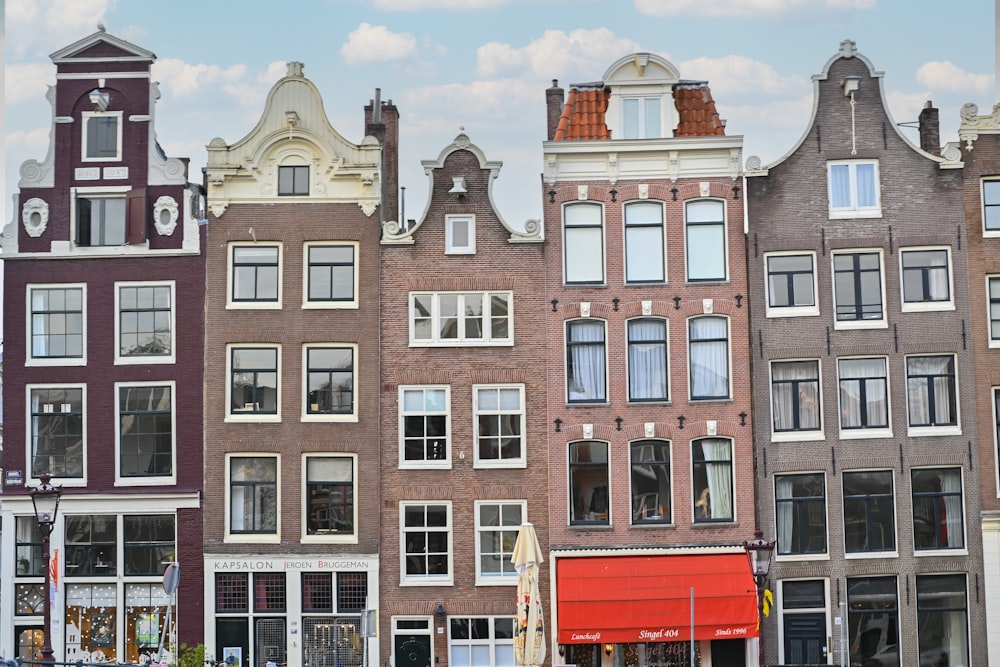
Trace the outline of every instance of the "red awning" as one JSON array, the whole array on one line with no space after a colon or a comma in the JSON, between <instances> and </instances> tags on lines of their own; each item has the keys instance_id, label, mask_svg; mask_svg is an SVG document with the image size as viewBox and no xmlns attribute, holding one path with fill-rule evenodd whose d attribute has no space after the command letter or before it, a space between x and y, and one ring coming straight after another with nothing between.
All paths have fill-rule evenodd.
<instances>
[{"instance_id":1,"label":"red awning","mask_svg":"<svg viewBox=\"0 0 1000 667\"><path fill-rule=\"evenodd\" d=\"M565 557L556 559L558 643L629 643L682 641L691 640L691 593L694 588L694 640L739 639L759 636L758 609L755 585L746 554L634 555L591 557Z\"/></svg>"}]
</instances>

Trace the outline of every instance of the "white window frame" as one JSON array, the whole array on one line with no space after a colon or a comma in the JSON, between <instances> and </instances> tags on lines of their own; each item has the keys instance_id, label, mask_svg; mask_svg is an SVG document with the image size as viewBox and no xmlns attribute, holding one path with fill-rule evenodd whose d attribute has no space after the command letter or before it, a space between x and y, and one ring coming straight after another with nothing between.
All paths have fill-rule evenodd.
<instances>
[{"instance_id":1,"label":"white window frame","mask_svg":"<svg viewBox=\"0 0 1000 667\"><path fill-rule=\"evenodd\" d=\"M842 519L845 524L847 520L846 497L844 490L844 476L847 474L873 472L880 472L889 473L892 493L893 509L892 513L894 533L893 538L895 547L893 550L875 551L847 551L845 538L844 553L844 559L873 559L898 557L900 532L899 517L899 485L896 480L895 471L891 468L864 468L860 469L844 469L840 475L840 498ZM842 534L846 534L846 525L844 524ZM912 491L910 498L912 502Z\"/></svg>"},{"instance_id":2,"label":"white window frame","mask_svg":"<svg viewBox=\"0 0 1000 667\"><path fill-rule=\"evenodd\" d=\"M482 509L487 506L497 506L502 514L504 506L518 507L520 510L522 523L527 521L527 500L480 499L474 501L475 540L475 556L476 586L517 586L517 574L512 570L511 574L506 575L500 574L483 574L481 566L482 562L481 543L479 537L480 533L515 532L515 541L519 526L508 526L507 531L493 527L483 527L480 522ZM509 551L513 551L513 541Z\"/></svg>"},{"instance_id":3,"label":"white window frame","mask_svg":"<svg viewBox=\"0 0 1000 667\"><path fill-rule=\"evenodd\" d=\"M994 448L993 453L996 497L1000 499L1000 386L991 386L990 391L991 409L993 432Z\"/></svg>"},{"instance_id":4,"label":"white window frame","mask_svg":"<svg viewBox=\"0 0 1000 667\"><path fill-rule=\"evenodd\" d=\"M447 643L448 649L448 665L466 664L468 658L458 661L454 656L454 648L459 647L466 648L468 653L472 652L471 647L487 647L489 651L489 664L477 665L477 667L507 667L507 665L498 662L497 657L498 647L503 646L509 647L509 652L513 657L515 650L515 640L513 636L509 638L496 638L496 621L501 619L510 621L514 629L514 634L517 634L517 619L514 615L455 614L448 617ZM451 624L453 619L471 621L475 619L488 619L490 637L486 639L470 639L453 640L451 633Z\"/></svg>"},{"instance_id":5,"label":"white window frame","mask_svg":"<svg viewBox=\"0 0 1000 667\"><path fill-rule=\"evenodd\" d=\"M69 240L72 249L75 254L126 254L130 252L144 252L148 247L148 240L141 244L135 245L128 244L128 193L132 190L132 186L81 186L71 188ZM90 199L122 199L125 203L124 231L125 239L125 245L121 246L103 245L77 245L77 202L79 198Z\"/></svg>"},{"instance_id":6,"label":"white window frame","mask_svg":"<svg viewBox=\"0 0 1000 667\"><path fill-rule=\"evenodd\" d=\"M64 477L52 476L53 481L64 487L85 487L88 483L88 412L87 383L35 383L25 385L25 485L40 485L40 478L33 476L32 421L31 396L33 390L52 389L81 389L82 433L82 477Z\"/></svg>"},{"instance_id":7,"label":"white window frame","mask_svg":"<svg viewBox=\"0 0 1000 667\"><path fill-rule=\"evenodd\" d=\"M358 352L358 343L338 343L328 342L326 343L306 343L302 345L301 360L302 377L301 422L357 422L359 418L358 393L359 383ZM317 414L309 412L309 376L308 355L309 350L322 348L350 349L352 354L352 409L351 413L331 414ZM279 386L281 382L280 369L279 371Z\"/></svg>"},{"instance_id":8,"label":"white window frame","mask_svg":"<svg viewBox=\"0 0 1000 667\"><path fill-rule=\"evenodd\" d=\"M282 461L280 453L270 452L226 452L224 462L224 513L224 543L258 543L277 544L281 542L282 528ZM276 525L274 534L264 533L233 533L231 524L232 512L231 460L235 458L275 458L276 481L275 486L276 510Z\"/></svg>"},{"instance_id":9,"label":"white window frame","mask_svg":"<svg viewBox=\"0 0 1000 667\"><path fill-rule=\"evenodd\" d=\"M565 362L563 375L565 400L567 405L600 405L609 403L608 343L608 321L600 318L574 318L565 321L563 334L564 350L563 358ZM569 360L571 353L569 334L571 325L579 322L593 322L602 324L604 337L600 342L603 348L603 360L604 376L603 398L595 399L572 399L569 381ZM584 343L588 341L577 341Z\"/></svg>"},{"instance_id":10,"label":"white window frame","mask_svg":"<svg viewBox=\"0 0 1000 667\"><path fill-rule=\"evenodd\" d=\"M628 446L630 471L628 490L630 509L630 526L659 527L674 525L675 517L674 497L676 492L674 469L674 440L662 438L643 438L629 440ZM667 446L669 454L666 463L668 472L669 496L664 504L656 494L654 514L641 517L635 517L635 501L637 497L643 498L643 508L648 507L646 500L651 496L650 492L637 494L632 474L636 466L647 464L662 464L662 461L645 461L637 460L634 456L635 448L653 447L658 446ZM666 510L665 515L657 514L664 506Z\"/></svg>"},{"instance_id":11,"label":"white window frame","mask_svg":"<svg viewBox=\"0 0 1000 667\"><path fill-rule=\"evenodd\" d=\"M606 285L607 278L606 265L605 211L602 203L589 201L575 201L563 205L561 212L562 239L563 245L562 258L563 266L562 271L564 285L601 286ZM599 251L600 257L600 277L595 280L571 280L569 263L566 258L571 245L567 241L567 231L572 229L597 229L599 233L600 245ZM577 224L567 227L567 212L575 207L591 207L598 212L599 220L598 225L586 224Z\"/></svg>"},{"instance_id":12,"label":"white window frame","mask_svg":"<svg viewBox=\"0 0 1000 667\"><path fill-rule=\"evenodd\" d=\"M273 343L232 343L226 345L226 402L224 408L224 422L280 422L282 407L282 345ZM251 349L276 349L277 363L276 371L277 375L276 414L245 413L233 414L231 409L232 401L232 351L240 348Z\"/></svg>"},{"instance_id":13,"label":"white window frame","mask_svg":"<svg viewBox=\"0 0 1000 667\"><path fill-rule=\"evenodd\" d=\"M434 385L399 385L398 390L398 468L403 469L452 469L452 426L451 389L450 385L432 384ZM444 459L432 461L425 459L418 461L405 461L405 418L407 414L426 416L431 415L444 415L446 432L445 437L445 446L446 450ZM404 395L406 391L418 391L425 392L429 390L444 390L445 409L443 412L422 410L407 413L404 408Z\"/></svg>"},{"instance_id":14,"label":"white window frame","mask_svg":"<svg viewBox=\"0 0 1000 667\"><path fill-rule=\"evenodd\" d=\"M886 295L886 270L883 248L854 248L852 249L840 249L832 251L830 261L831 289L833 301L834 330L863 329L888 328L888 305ZM839 255L860 255L863 254L877 254L879 261L881 312L881 318L877 319L846 320L842 321L837 319L836 315L837 307L836 274L835 257Z\"/></svg>"},{"instance_id":15,"label":"white window frame","mask_svg":"<svg viewBox=\"0 0 1000 667\"><path fill-rule=\"evenodd\" d=\"M907 481L909 490L909 501L911 510L909 520L909 526L912 551L912 555L917 558L931 556L964 556L969 554L969 539L970 531L976 530L979 526L974 517L969 516L968 510L970 490L965 487L966 471L962 465L953 465L942 463L938 465L923 465L910 468ZM960 485L960 513L962 524L962 547L916 548L915 522L913 477L915 472L925 470L957 471ZM946 493L942 489L941 496ZM971 481L975 485L975 478Z\"/></svg>"},{"instance_id":16,"label":"white window frame","mask_svg":"<svg viewBox=\"0 0 1000 667\"><path fill-rule=\"evenodd\" d=\"M811 316L816 316L820 315L816 255L815 251L783 251L777 252L764 253L763 263L764 277L764 287L766 303L766 318L773 318ZM813 306L775 306L771 302L769 259L780 257L805 257L809 257L812 264L811 272L813 287Z\"/></svg>"},{"instance_id":17,"label":"white window frame","mask_svg":"<svg viewBox=\"0 0 1000 667\"><path fill-rule=\"evenodd\" d=\"M454 572L456 564L454 555L453 510L451 500L423 500L421 501L400 501L398 518L399 524L399 567L400 587L417 586L454 586ZM406 544L405 511L407 507L421 507L425 508L431 505L446 507L447 524L443 529L436 529L432 532L447 532L447 545L448 575L431 575L415 576L406 574ZM419 532L430 532L427 526L419 528Z\"/></svg>"},{"instance_id":18,"label":"white window frame","mask_svg":"<svg viewBox=\"0 0 1000 667\"><path fill-rule=\"evenodd\" d=\"M826 561L831 559L832 546L830 539L831 524L830 497L831 491L826 472L822 470L807 470L774 473L771 480L771 500L775 518L775 541L774 560L780 562L797 561ZM806 477L808 476L817 476L821 478L823 491L824 532L825 550L819 553L807 553L793 552L780 555L778 549L777 520L779 513L779 501L790 501L793 513L797 509L799 503L795 501L795 496L778 499L777 482L782 478Z\"/></svg>"},{"instance_id":19,"label":"white window frame","mask_svg":"<svg viewBox=\"0 0 1000 667\"><path fill-rule=\"evenodd\" d=\"M831 160L827 162L827 182L829 219L870 218L882 218L879 163L877 159L851 159L849 160ZM873 165L873 172L875 199L875 206L858 206L857 165ZM834 166L844 166L848 168L851 205L844 207L834 207L833 182L832 175Z\"/></svg>"},{"instance_id":20,"label":"white window frame","mask_svg":"<svg viewBox=\"0 0 1000 667\"><path fill-rule=\"evenodd\" d=\"M303 243L303 278L302 282L303 290L302 309L359 309L359 252L360 244L355 241L313 241ZM353 297L349 300L310 300L309 296L310 282L310 270L311 266L309 256L310 250L318 247L351 247L353 254ZM279 303L281 299L281 273L280 250L279 253ZM231 299L232 292L230 288L229 294ZM239 302L241 307L244 302Z\"/></svg>"},{"instance_id":21,"label":"white window frame","mask_svg":"<svg viewBox=\"0 0 1000 667\"><path fill-rule=\"evenodd\" d=\"M1000 238L1000 227L992 229L987 228L987 220L986 212L987 208L986 197L986 183L996 183L996 187L1000 187L1000 179L994 178L982 178L980 182L980 211L982 218L982 226L983 236L989 238ZM1000 200L995 204L989 204L990 207L996 206L1000 209Z\"/></svg>"},{"instance_id":22,"label":"white window frame","mask_svg":"<svg viewBox=\"0 0 1000 667\"><path fill-rule=\"evenodd\" d=\"M905 356L903 362L904 377L906 382L907 427L907 435L911 437L953 435L962 435L960 380L960 372L957 355L951 352L936 353L928 352L926 353L910 354ZM912 420L909 408L909 379L908 360L917 357L951 357L953 364L954 373L952 377L953 384L955 411L955 424L951 425L931 426L911 426Z\"/></svg>"},{"instance_id":23,"label":"white window frame","mask_svg":"<svg viewBox=\"0 0 1000 667\"><path fill-rule=\"evenodd\" d=\"M87 352L88 344L87 321L88 317L87 306L87 283L28 283L25 287L26 304L25 319L25 366L87 366ZM36 289L40 290L55 289L81 289L82 303L81 309L82 315L82 352L80 357L33 357L33 351L32 331L33 323L32 292Z\"/></svg>"},{"instance_id":24,"label":"white window frame","mask_svg":"<svg viewBox=\"0 0 1000 667\"><path fill-rule=\"evenodd\" d=\"M445 254L476 254L476 219L474 214L447 214L445 217ZM456 224L465 222L467 226L468 243L464 245L456 244L455 239Z\"/></svg>"},{"instance_id":25,"label":"white window frame","mask_svg":"<svg viewBox=\"0 0 1000 667\"><path fill-rule=\"evenodd\" d=\"M475 468L526 468L526 450L527 446L526 423L526 390L524 384L473 384L472 389L473 404L472 408L473 422L473 459ZM480 458L479 441L479 415L510 415L517 414L520 424L520 456L516 458L494 460L488 459L484 460ZM478 400L480 390L518 390L519 406L517 411L504 410L500 408L496 410L480 410Z\"/></svg>"},{"instance_id":26,"label":"white window frame","mask_svg":"<svg viewBox=\"0 0 1000 667\"><path fill-rule=\"evenodd\" d=\"M300 542L304 544L316 543L329 544L359 544L358 477L358 457L357 453L337 452L306 452L301 455L300 463L302 500L301 507L301 531ZM308 489L309 483L307 463L309 459L318 459L320 458L350 459L352 467L353 520L354 531L353 535L339 535L335 534L323 535L309 535L308 530L309 509L308 504Z\"/></svg>"},{"instance_id":27,"label":"white window frame","mask_svg":"<svg viewBox=\"0 0 1000 667\"><path fill-rule=\"evenodd\" d=\"M816 358L790 358L788 359L773 359L768 363L769 377L769 393L771 413L771 440L775 442L810 441L825 440L825 424L823 412L823 386L822 359ZM817 412L819 419L819 425L817 429L806 429L787 431L775 431L774 426L775 403L774 390L774 367L776 363L815 362L817 371Z\"/></svg>"},{"instance_id":28,"label":"white window frame","mask_svg":"<svg viewBox=\"0 0 1000 667\"><path fill-rule=\"evenodd\" d=\"M991 310L991 282L996 281L998 289L1000 291L1000 274L989 274L985 277L986 301L986 322L988 347L996 349L1000 348L1000 331L997 337L993 337L992 332L992 326L993 318ZM1000 315L998 315L997 321L1000 322ZM998 300L998 307L1000 307L1000 300Z\"/></svg>"},{"instance_id":29,"label":"white window frame","mask_svg":"<svg viewBox=\"0 0 1000 667\"><path fill-rule=\"evenodd\" d=\"M175 280L165 281L123 281L114 283L115 317L114 328L115 338L114 363L118 365L155 364L172 364L176 362L177 304ZM122 287L161 287L166 286L170 288L170 355L137 355L121 356L121 306L120 293Z\"/></svg>"},{"instance_id":30,"label":"white window frame","mask_svg":"<svg viewBox=\"0 0 1000 667\"><path fill-rule=\"evenodd\" d=\"M887 427L883 428L868 428L846 429L842 427L841 420L837 419L838 436L841 440L879 438L891 438L893 434L892 396L890 366L888 357L881 355L850 355L836 358L837 397L838 415L842 415L845 408L841 402L840 389L841 376L840 371L840 362L845 361L865 359L882 359L885 371Z\"/></svg>"},{"instance_id":31,"label":"white window frame","mask_svg":"<svg viewBox=\"0 0 1000 667\"><path fill-rule=\"evenodd\" d=\"M666 244L665 217L665 207L664 202L658 200L641 199L625 202L622 209L623 243L622 249L625 283L631 285L661 284L667 282L668 270L668 262ZM636 241L630 241L630 230L640 230L642 229L656 229L659 233L659 240L656 249L659 253L660 277L651 279L629 279L630 264L629 259L632 243L642 246ZM659 224L634 222L629 225L629 209L633 207L654 207L658 208Z\"/></svg>"},{"instance_id":32,"label":"white window frame","mask_svg":"<svg viewBox=\"0 0 1000 667\"><path fill-rule=\"evenodd\" d=\"M512 291L499 290L485 291L470 290L468 291L417 291L409 293L409 346L414 347L483 347L514 346L514 296ZM441 327L440 300L442 296L457 296L459 300L458 317L460 332L464 332L464 319L461 315L463 311L464 295L479 295L483 300L483 309L482 320L483 334L482 338L467 338L460 336L454 339L442 339L440 335ZM492 297L496 295L502 295L507 297L507 322L508 338L492 338ZM416 314L415 299L419 296L429 296L432 300L430 317L432 333L430 338L416 338Z\"/></svg>"},{"instance_id":33,"label":"white window frame","mask_svg":"<svg viewBox=\"0 0 1000 667\"><path fill-rule=\"evenodd\" d=\"M227 248L226 301L226 309L247 309L278 310L282 309L283 295L283 241L230 241ZM235 287L234 274L234 249L238 247L277 247L277 301L246 301L233 299L233 291Z\"/></svg>"},{"instance_id":34,"label":"white window frame","mask_svg":"<svg viewBox=\"0 0 1000 667\"><path fill-rule=\"evenodd\" d=\"M663 105L663 95L621 95L620 100L621 139L632 140L659 139L665 137L664 130ZM637 101L637 136L626 136L626 101ZM652 128L647 127L648 116L646 106L647 101L655 101L657 107L655 115L658 126L655 133L651 133Z\"/></svg>"},{"instance_id":35,"label":"white window frame","mask_svg":"<svg viewBox=\"0 0 1000 667\"><path fill-rule=\"evenodd\" d=\"M114 383L115 438L115 487L140 486L162 486L173 485L177 483L177 471L179 463L177 453L177 389L175 380L168 381L142 381L120 382ZM121 473L121 415L120 390L130 387L169 387L171 392L171 446L172 472L170 476L154 477L123 477Z\"/></svg>"},{"instance_id":36,"label":"white window frame","mask_svg":"<svg viewBox=\"0 0 1000 667\"><path fill-rule=\"evenodd\" d=\"M685 322L685 338L687 357L686 367L688 391L688 400L697 402L710 401L733 401L733 359L732 323L730 316L713 313L709 313L690 316ZM694 397L692 393L693 384L691 381L692 375L691 334L690 321L701 318L720 318L726 321L726 340L727 354L726 358L727 368L727 394L723 396Z\"/></svg>"},{"instance_id":37,"label":"white window frame","mask_svg":"<svg viewBox=\"0 0 1000 667\"><path fill-rule=\"evenodd\" d=\"M795 577L778 579L777 584L779 591L777 598L783 601L785 598L783 589L785 582L794 581L823 581L825 607L803 608L786 611L783 604L775 605L778 613L777 627L778 631L779 663L784 663L787 659L785 652L785 642L784 638L785 628L784 621L786 616L793 616L797 614L814 614L823 613L826 619L826 628L828 633L831 627L830 594L830 588L829 579L825 577Z\"/></svg>"},{"instance_id":38,"label":"white window frame","mask_svg":"<svg viewBox=\"0 0 1000 667\"><path fill-rule=\"evenodd\" d=\"M685 277L686 283L696 285L700 284L723 283L730 281L730 258L728 252L729 241L728 236L728 206L726 200L715 197L698 197L684 201L684 213ZM723 263L723 275L705 278L691 278L692 265L691 246L689 235L692 228L716 226L721 226L722 236L721 258ZM703 202L713 202L720 203L722 208L722 219L718 221L688 221L688 207L693 204L697 204Z\"/></svg>"},{"instance_id":39,"label":"white window frame","mask_svg":"<svg viewBox=\"0 0 1000 667\"><path fill-rule=\"evenodd\" d=\"M950 246L922 246L920 247L904 247L899 249L899 260L900 300L902 312L951 311L955 310L954 276L952 255ZM948 278L949 299L936 301L905 302L905 292L903 258L909 252L944 251L947 259L946 267Z\"/></svg>"},{"instance_id":40,"label":"white window frame","mask_svg":"<svg viewBox=\"0 0 1000 667\"><path fill-rule=\"evenodd\" d=\"M105 111L101 112L89 111L83 111L81 114L81 162L118 162L122 161L123 151L123 146L122 142L123 134L123 111ZM116 155L112 157L88 157L87 153L88 145L88 138L89 122L91 118L99 118L102 117L117 117L117 151Z\"/></svg>"}]
</instances>

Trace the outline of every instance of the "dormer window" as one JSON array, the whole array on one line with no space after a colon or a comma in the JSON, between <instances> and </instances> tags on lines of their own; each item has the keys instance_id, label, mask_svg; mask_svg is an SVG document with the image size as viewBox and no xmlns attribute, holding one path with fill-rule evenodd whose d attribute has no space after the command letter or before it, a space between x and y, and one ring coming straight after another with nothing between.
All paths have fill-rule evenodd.
<instances>
[{"instance_id":1,"label":"dormer window","mask_svg":"<svg viewBox=\"0 0 1000 667\"><path fill-rule=\"evenodd\" d=\"M122 134L122 112L83 112L82 116L83 124L82 161L119 161L123 158L121 154Z\"/></svg>"},{"instance_id":2,"label":"dormer window","mask_svg":"<svg viewBox=\"0 0 1000 667\"><path fill-rule=\"evenodd\" d=\"M622 97L622 139L662 138L661 125L661 97Z\"/></svg>"},{"instance_id":3,"label":"dormer window","mask_svg":"<svg viewBox=\"0 0 1000 667\"><path fill-rule=\"evenodd\" d=\"M309 195L309 166L304 166L295 165L293 166L278 166L278 196L305 196Z\"/></svg>"}]
</instances>

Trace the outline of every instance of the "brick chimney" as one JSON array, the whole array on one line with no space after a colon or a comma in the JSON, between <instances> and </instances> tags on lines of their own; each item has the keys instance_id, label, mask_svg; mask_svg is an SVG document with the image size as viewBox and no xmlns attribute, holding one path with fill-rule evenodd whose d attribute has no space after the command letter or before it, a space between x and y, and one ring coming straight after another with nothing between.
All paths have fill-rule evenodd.
<instances>
[{"instance_id":1,"label":"brick chimney","mask_svg":"<svg viewBox=\"0 0 1000 667\"><path fill-rule=\"evenodd\" d=\"M551 87L546 90L547 120L547 140L553 140L558 126L564 103L564 90L558 86L558 80L553 78Z\"/></svg>"},{"instance_id":2,"label":"brick chimney","mask_svg":"<svg viewBox=\"0 0 1000 667\"><path fill-rule=\"evenodd\" d=\"M936 155L940 155L940 149L939 110L932 106L932 101L927 101L924 106L919 115L919 128L920 148L927 152Z\"/></svg>"},{"instance_id":3,"label":"brick chimney","mask_svg":"<svg viewBox=\"0 0 1000 667\"><path fill-rule=\"evenodd\" d=\"M399 215L399 189L398 166L399 112L391 99L382 103L380 96L380 89L376 89L375 97L364 109L366 135L375 136L383 145L382 164L382 194L381 221L396 220Z\"/></svg>"}]
</instances>

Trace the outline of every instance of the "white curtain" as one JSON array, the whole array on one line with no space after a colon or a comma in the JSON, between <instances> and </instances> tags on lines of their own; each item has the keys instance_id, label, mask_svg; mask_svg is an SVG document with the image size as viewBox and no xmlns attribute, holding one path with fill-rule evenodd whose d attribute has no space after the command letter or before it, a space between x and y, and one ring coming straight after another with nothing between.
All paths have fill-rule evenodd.
<instances>
[{"instance_id":1,"label":"white curtain","mask_svg":"<svg viewBox=\"0 0 1000 667\"><path fill-rule=\"evenodd\" d=\"M31 293L31 302L32 320L31 324L32 348L32 356L36 357L47 356L48 352L48 337L46 329L46 316L43 314L33 314L37 312L46 310L45 297L47 292L43 290L33 290Z\"/></svg>"},{"instance_id":2,"label":"white curtain","mask_svg":"<svg viewBox=\"0 0 1000 667\"><path fill-rule=\"evenodd\" d=\"M778 554L791 554L794 511L794 503L788 502L776 502L776 526L778 542ZM776 498L779 500L792 498L793 492L793 479L786 476L776 478Z\"/></svg>"},{"instance_id":3,"label":"white curtain","mask_svg":"<svg viewBox=\"0 0 1000 667\"><path fill-rule=\"evenodd\" d=\"M844 164L830 165L829 180L831 208L846 208L851 206L849 165Z\"/></svg>"},{"instance_id":4,"label":"white curtain","mask_svg":"<svg viewBox=\"0 0 1000 667\"><path fill-rule=\"evenodd\" d=\"M954 380L951 356L938 356L934 357L912 357L907 360L908 384L908 398L911 425L933 425L950 424L954 422L952 411ZM935 409L934 415L930 414L930 394L933 390Z\"/></svg>"},{"instance_id":5,"label":"white curtain","mask_svg":"<svg viewBox=\"0 0 1000 667\"><path fill-rule=\"evenodd\" d=\"M945 522L947 530L947 548L961 548L964 544L962 513L962 491L961 476L958 470L948 470L941 473L941 487L944 494L945 516Z\"/></svg>"},{"instance_id":6,"label":"white curtain","mask_svg":"<svg viewBox=\"0 0 1000 667\"><path fill-rule=\"evenodd\" d=\"M701 317L690 320L691 395L696 398L717 397L725 397L729 396L728 335L726 319L718 317Z\"/></svg>"},{"instance_id":7,"label":"white curtain","mask_svg":"<svg viewBox=\"0 0 1000 667\"><path fill-rule=\"evenodd\" d=\"M716 439L706 439L700 441L705 461L710 500L711 519L724 519L733 517L732 509L731 464L731 444L728 440Z\"/></svg>"},{"instance_id":8,"label":"white curtain","mask_svg":"<svg viewBox=\"0 0 1000 667\"><path fill-rule=\"evenodd\" d=\"M839 361L841 426L844 428L887 427L886 378L884 358L868 358L866 359L848 359ZM864 388L865 410L863 415L861 400ZM867 416L867 422L862 418Z\"/></svg>"},{"instance_id":9,"label":"white curtain","mask_svg":"<svg viewBox=\"0 0 1000 667\"><path fill-rule=\"evenodd\" d=\"M857 204L858 208L874 207L876 203L875 172L875 167L874 163L860 163L855 165L856 169L857 195Z\"/></svg>"},{"instance_id":10,"label":"white curtain","mask_svg":"<svg viewBox=\"0 0 1000 667\"><path fill-rule=\"evenodd\" d=\"M661 320L642 319L630 321L628 327L629 396L631 400L667 399L666 322Z\"/></svg>"},{"instance_id":11,"label":"white curtain","mask_svg":"<svg viewBox=\"0 0 1000 667\"><path fill-rule=\"evenodd\" d=\"M606 383L605 370L605 330L603 321L579 321L570 323L568 330L570 346L570 356L571 366L568 381L568 391L570 400L604 400Z\"/></svg>"},{"instance_id":12,"label":"white curtain","mask_svg":"<svg viewBox=\"0 0 1000 667\"><path fill-rule=\"evenodd\" d=\"M773 414L775 431L796 430L795 421L797 411L798 421L798 430L814 430L819 428L818 366L816 361L803 361L801 362L780 362L772 365Z\"/></svg>"}]
</instances>

